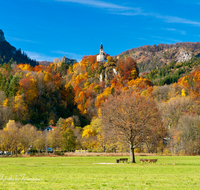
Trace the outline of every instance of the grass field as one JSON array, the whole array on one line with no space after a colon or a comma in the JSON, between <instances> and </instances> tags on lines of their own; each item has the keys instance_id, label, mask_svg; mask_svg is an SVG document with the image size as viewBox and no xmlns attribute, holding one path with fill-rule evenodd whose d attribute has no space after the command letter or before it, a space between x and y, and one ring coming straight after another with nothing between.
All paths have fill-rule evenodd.
<instances>
[{"instance_id":1,"label":"grass field","mask_svg":"<svg viewBox=\"0 0 200 190\"><path fill-rule=\"evenodd\" d=\"M139 157L136 157L136 164L128 163L116 164L116 159L120 157L22 157L0 158L0 189L4 190L9 189L57 189L55 190L64 189L193 189L200 189L200 156L169 156ZM138 160L142 158L157 158L159 162L152 164L141 164ZM114 163L112 164L101 164L103 163ZM174 166L173 163L177 163Z\"/></svg>"}]
</instances>

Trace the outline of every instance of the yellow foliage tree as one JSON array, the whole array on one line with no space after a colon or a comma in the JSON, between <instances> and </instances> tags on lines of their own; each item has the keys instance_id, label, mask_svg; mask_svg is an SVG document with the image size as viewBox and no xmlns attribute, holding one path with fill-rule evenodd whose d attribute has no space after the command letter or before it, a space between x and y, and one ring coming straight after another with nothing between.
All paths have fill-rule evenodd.
<instances>
[{"instance_id":1,"label":"yellow foliage tree","mask_svg":"<svg viewBox=\"0 0 200 190\"><path fill-rule=\"evenodd\" d=\"M8 98L6 98L3 102L3 107L9 106L8 105Z\"/></svg>"},{"instance_id":2,"label":"yellow foliage tree","mask_svg":"<svg viewBox=\"0 0 200 190\"><path fill-rule=\"evenodd\" d=\"M102 104L107 98L109 94L110 95L112 91L112 88L116 87L115 86L115 84L112 84L111 87L107 87L103 92L104 93L102 93L98 96L97 97L96 102L95 100L95 105L98 109Z\"/></svg>"},{"instance_id":3,"label":"yellow foliage tree","mask_svg":"<svg viewBox=\"0 0 200 190\"><path fill-rule=\"evenodd\" d=\"M45 72L44 78L44 82L47 83L53 80L49 73L47 72Z\"/></svg>"},{"instance_id":4,"label":"yellow foliage tree","mask_svg":"<svg viewBox=\"0 0 200 190\"><path fill-rule=\"evenodd\" d=\"M95 136L97 134L96 130L93 126L89 125L87 125L86 127L85 125L82 135L82 137L86 137L87 138L91 136Z\"/></svg>"},{"instance_id":5,"label":"yellow foliage tree","mask_svg":"<svg viewBox=\"0 0 200 190\"><path fill-rule=\"evenodd\" d=\"M99 144L102 149L105 145L105 134L103 129L103 125L101 119L99 118L93 118L90 125L85 126L83 130L82 136L84 140L85 143L90 145L91 147L89 148L95 148L99 146ZM91 146L92 145L94 146Z\"/></svg>"},{"instance_id":6,"label":"yellow foliage tree","mask_svg":"<svg viewBox=\"0 0 200 190\"><path fill-rule=\"evenodd\" d=\"M69 129L74 129L75 128L74 121L72 117L70 117L66 119L61 118L59 119L56 125L59 127L62 132L64 132L68 129L71 128Z\"/></svg>"},{"instance_id":7,"label":"yellow foliage tree","mask_svg":"<svg viewBox=\"0 0 200 190\"><path fill-rule=\"evenodd\" d=\"M26 110L27 110L26 105L22 96L22 95L17 94L14 98L14 103L13 101L14 107L13 105L16 114L17 114L18 117L21 117Z\"/></svg>"},{"instance_id":8,"label":"yellow foliage tree","mask_svg":"<svg viewBox=\"0 0 200 190\"><path fill-rule=\"evenodd\" d=\"M18 67L19 68L24 71L25 70L30 71L34 70L33 69L30 64L19 64Z\"/></svg>"},{"instance_id":9,"label":"yellow foliage tree","mask_svg":"<svg viewBox=\"0 0 200 190\"><path fill-rule=\"evenodd\" d=\"M5 150L13 151L16 152L17 150L17 148L19 144L19 131L17 126L14 120L9 120L9 121L6 126L3 130L4 136L3 147L4 145Z\"/></svg>"},{"instance_id":10,"label":"yellow foliage tree","mask_svg":"<svg viewBox=\"0 0 200 190\"><path fill-rule=\"evenodd\" d=\"M181 94L181 95L185 97L186 96L185 89L182 89Z\"/></svg>"}]
</instances>

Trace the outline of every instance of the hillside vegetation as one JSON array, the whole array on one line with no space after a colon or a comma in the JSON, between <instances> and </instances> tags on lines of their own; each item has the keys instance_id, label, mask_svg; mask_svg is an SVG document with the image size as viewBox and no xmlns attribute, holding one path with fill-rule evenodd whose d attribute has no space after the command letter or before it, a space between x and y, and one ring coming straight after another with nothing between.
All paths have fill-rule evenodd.
<instances>
[{"instance_id":1,"label":"hillside vegetation","mask_svg":"<svg viewBox=\"0 0 200 190\"><path fill-rule=\"evenodd\" d=\"M0 66L0 125L3 130L0 131L1 145L4 150L9 149L16 153L27 150L30 145L37 151L44 148L46 142L47 144L55 149L70 151L78 148L86 149L90 151L129 151L129 145L130 141L137 143L132 145L132 149L136 152L178 153L185 154L200 154L200 79L199 60L198 56L193 56L189 60L180 62L176 61L172 61L161 68L158 67L149 73L139 75L139 70L137 62L131 57L120 58L108 56L106 62L97 62L96 55L92 56L84 56L80 62L73 63L65 61L57 61L48 65L12 64L8 62ZM56 126L53 132L46 134L43 130L50 125ZM112 108L113 112L106 108ZM116 129L120 126L120 130ZM12 138L12 142L8 140ZM196 49L194 52L198 53Z\"/></svg>"},{"instance_id":2,"label":"hillside vegetation","mask_svg":"<svg viewBox=\"0 0 200 190\"><path fill-rule=\"evenodd\" d=\"M200 55L200 44L199 42L195 43L190 42L187 42L183 43L178 43L169 45L167 44L162 44L150 46L150 45L143 46L122 52L119 56L120 57L125 58L131 56L138 64L140 72L148 72L159 67L163 67L168 64L172 62L177 62L181 63L185 61L189 61L192 57L199 57Z\"/></svg>"},{"instance_id":3,"label":"hillside vegetation","mask_svg":"<svg viewBox=\"0 0 200 190\"><path fill-rule=\"evenodd\" d=\"M191 73L198 69L200 69L200 58L194 57L193 58L186 62L183 62L181 63L173 61L167 65L163 67L158 67L155 69L151 70L151 72L145 73L145 72L140 75L144 77L147 78L152 81L154 85L157 85L162 86L166 84L172 84L178 81L178 79Z\"/></svg>"},{"instance_id":4,"label":"hillside vegetation","mask_svg":"<svg viewBox=\"0 0 200 190\"><path fill-rule=\"evenodd\" d=\"M21 49L17 49L11 45L5 39L3 31L0 28L0 64L9 63L11 64L16 63L14 64L25 63L23 64L27 63L31 65L32 66L38 65L38 63L34 60L30 59L24 52L21 52Z\"/></svg>"},{"instance_id":5,"label":"hillside vegetation","mask_svg":"<svg viewBox=\"0 0 200 190\"><path fill-rule=\"evenodd\" d=\"M123 88L128 89L136 83L138 87L142 84L151 85L151 82L146 79L139 79L135 80L138 76L139 72L136 63L131 58L126 60L114 60L110 57L107 63L98 64L96 61L96 56L85 56L80 63L72 64L63 63L57 64L51 64L47 66L41 65L33 67L28 64L11 65L10 63L1 65L0 70L0 83L2 114L1 125L2 127L12 118L23 123L32 123L40 128L44 127L50 123L55 124L60 117L65 118L75 115L77 115L81 121L80 126L83 126L90 122L91 118L97 114L98 109L108 96ZM7 118L2 116L7 112ZM114 73L113 69L116 69Z\"/></svg>"},{"instance_id":6,"label":"hillside vegetation","mask_svg":"<svg viewBox=\"0 0 200 190\"><path fill-rule=\"evenodd\" d=\"M99 63L96 60L96 56L85 56L79 63L71 64L64 63L52 64L47 66L41 65L32 67L28 64L20 64L13 67L8 63L1 66L0 71L0 117L1 127L5 129L0 133L3 135L2 143L3 147L7 147L16 152L16 150L23 150L21 137L16 135L26 133L26 136L30 135L30 141L26 144L27 148L29 143L35 148L43 146L46 138L49 145L57 149L63 148L69 151L78 148L87 149L91 151L117 151L128 151L129 147L118 135L106 130L102 121L101 112L107 106L101 107L108 98L111 104L112 99L120 94L129 93L137 93L137 97L141 100L145 98L156 102L160 117L165 130L156 136L152 132L153 138L148 138L144 141L140 139L135 152L164 152L192 154L200 154L200 149L199 145L200 137L200 93L199 89L200 83L200 71L197 70L180 78L174 85L154 86L150 80L139 76L139 72L136 61L129 57L125 60L108 57L107 62ZM43 129L49 125L56 125L57 129L46 137L44 132L36 132L33 125L39 129ZM11 145L7 143L6 139L10 139L11 137L20 143ZM141 109L145 106L142 103L138 104L137 111ZM188 65L197 65L196 59L193 60ZM163 144L162 136L166 136L168 141ZM147 114L151 115L151 109L149 106ZM120 108L120 113L125 112L124 108ZM21 124L25 126L18 129ZM187 63L182 63L185 68ZM16 133L13 137L13 129ZM143 112L139 111L136 115ZM27 131L28 127L32 130Z\"/></svg>"}]
</instances>

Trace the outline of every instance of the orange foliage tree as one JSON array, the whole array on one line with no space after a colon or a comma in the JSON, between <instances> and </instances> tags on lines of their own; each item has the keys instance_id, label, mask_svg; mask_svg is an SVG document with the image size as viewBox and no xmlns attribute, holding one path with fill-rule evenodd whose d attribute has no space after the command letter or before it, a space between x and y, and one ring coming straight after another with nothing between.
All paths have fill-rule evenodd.
<instances>
[{"instance_id":1,"label":"orange foliage tree","mask_svg":"<svg viewBox=\"0 0 200 190\"><path fill-rule=\"evenodd\" d=\"M117 65L118 70L120 70L121 75L123 78L123 80L127 80L136 79L139 75L139 70L137 64L133 58L129 57L127 58L125 59L127 60L120 59L118 60Z\"/></svg>"},{"instance_id":2,"label":"orange foliage tree","mask_svg":"<svg viewBox=\"0 0 200 190\"><path fill-rule=\"evenodd\" d=\"M136 93L131 94L129 93L122 93L117 96L108 97L108 98L101 108L101 112L102 116L101 117L105 126L107 130L107 133L111 132L115 135L120 137L129 144L130 148L130 162L135 163L134 148L138 145L150 139L159 142L163 137L165 129L163 127L161 120L161 116L156 104L152 98L148 97L142 96Z\"/></svg>"},{"instance_id":3,"label":"orange foliage tree","mask_svg":"<svg viewBox=\"0 0 200 190\"><path fill-rule=\"evenodd\" d=\"M178 85L182 85L185 88L189 90L187 90L190 94L190 95L194 97L194 96L199 97L200 97L200 70L197 70L192 73L186 76L179 79L178 81Z\"/></svg>"}]
</instances>

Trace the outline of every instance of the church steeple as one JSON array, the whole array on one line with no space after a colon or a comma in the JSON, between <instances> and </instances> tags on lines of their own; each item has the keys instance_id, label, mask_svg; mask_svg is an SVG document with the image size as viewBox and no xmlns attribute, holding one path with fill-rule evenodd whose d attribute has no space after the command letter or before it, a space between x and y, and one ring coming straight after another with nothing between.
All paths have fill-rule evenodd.
<instances>
[{"instance_id":1,"label":"church steeple","mask_svg":"<svg viewBox=\"0 0 200 190\"><path fill-rule=\"evenodd\" d=\"M103 50L103 45L101 42L100 51L100 52L97 56L97 62L105 62L106 60L105 56L105 52Z\"/></svg>"},{"instance_id":2,"label":"church steeple","mask_svg":"<svg viewBox=\"0 0 200 190\"><path fill-rule=\"evenodd\" d=\"M100 50L103 50L103 46L101 42Z\"/></svg>"}]
</instances>

